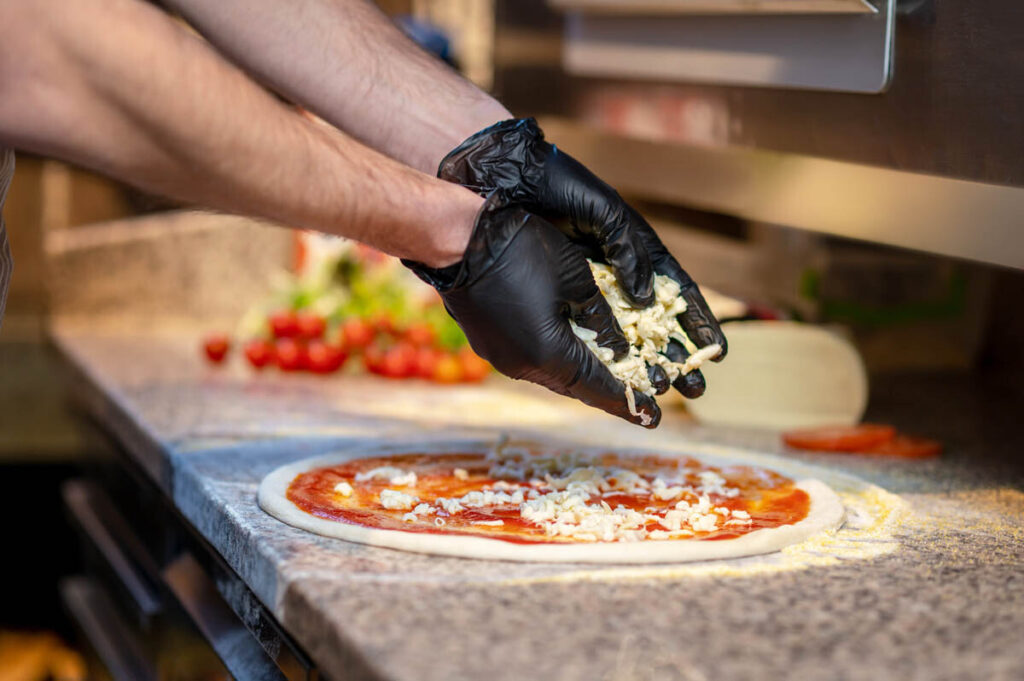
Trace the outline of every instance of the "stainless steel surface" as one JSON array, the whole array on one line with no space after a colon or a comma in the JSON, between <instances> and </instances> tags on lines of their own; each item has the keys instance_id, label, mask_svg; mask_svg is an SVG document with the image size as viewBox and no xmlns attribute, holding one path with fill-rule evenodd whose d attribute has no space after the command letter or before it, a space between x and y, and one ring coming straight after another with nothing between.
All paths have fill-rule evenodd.
<instances>
[{"instance_id":1,"label":"stainless steel surface","mask_svg":"<svg viewBox=\"0 0 1024 681\"><path fill-rule=\"evenodd\" d=\"M166 583L182 607L234 677L251 681L288 681L286 677L268 656L219 595L215 587L192 556L185 552L164 569L163 574Z\"/></svg>"},{"instance_id":2,"label":"stainless steel surface","mask_svg":"<svg viewBox=\"0 0 1024 681\"><path fill-rule=\"evenodd\" d=\"M746 149L717 149L651 142L611 135L562 119L547 118L540 120L549 138L623 192L638 197L694 206L766 222L1010 267L1024 268L1024 189L906 173L829 160Z\"/></svg>"},{"instance_id":3,"label":"stainless steel surface","mask_svg":"<svg viewBox=\"0 0 1024 681\"><path fill-rule=\"evenodd\" d=\"M555 8L584 10L592 12L615 13L660 13L675 14L708 13L726 14L787 13L868 13L877 11L867 0L548 0Z\"/></svg>"},{"instance_id":4,"label":"stainless steel surface","mask_svg":"<svg viewBox=\"0 0 1024 681\"><path fill-rule=\"evenodd\" d=\"M59 586L61 599L76 625L100 658L107 670L115 681L156 681L157 675L148 663L133 632L117 615L113 605L104 592L89 579L84 577L72 577L62 581Z\"/></svg>"},{"instance_id":5,"label":"stainless steel surface","mask_svg":"<svg viewBox=\"0 0 1024 681\"><path fill-rule=\"evenodd\" d=\"M891 80L894 33L895 0L883 0L879 13L782 15L757 14L733 15L640 16L571 12L567 15L564 63L568 72L577 75L657 80L874 93L883 91Z\"/></svg>"},{"instance_id":6,"label":"stainless steel surface","mask_svg":"<svg viewBox=\"0 0 1024 681\"><path fill-rule=\"evenodd\" d=\"M586 122L612 132L666 142L699 144L712 149L754 148L1003 185L1024 185L1024 87L1024 58L1020 37L1024 32L1024 3L995 0L953 0L898 3L893 79L884 94L873 95L670 82L641 82L565 74L558 57L564 28L562 17L541 0L500 0L497 5L496 91L516 115L554 115ZM535 54L551 55L542 62Z\"/></svg>"},{"instance_id":7,"label":"stainless steel surface","mask_svg":"<svg viewBox=\"0 0 1024 681\"><path fill-rule=\"evenodd\" d=\"M140 561L145 561L144 553L137 548L137 542L127 529L123 521L105 502L102 493L90 484L79 480L67 482L62 488L62 496L73 521L79 528L115 575L118 583L129 596L136 611L146 618L156 615L161 609L160 599L151 580L144 575L138 566Z\"/></svg>"}]
</instances>

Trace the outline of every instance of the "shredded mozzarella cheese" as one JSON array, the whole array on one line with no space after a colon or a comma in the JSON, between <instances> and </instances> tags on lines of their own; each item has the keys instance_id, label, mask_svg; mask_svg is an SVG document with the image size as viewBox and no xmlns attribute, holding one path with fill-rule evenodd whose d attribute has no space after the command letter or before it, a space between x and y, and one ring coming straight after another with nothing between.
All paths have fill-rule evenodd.
<instances>
[{"instance_id":1,"label":"shredded mozzarella cheese","mask_svg":"<svg viewBox=\"0 0 1024 681\"><path fill-rule=\"evenodd\" d=\"M614 465L604 465L600 456L570 450L542 456L508 447L488 456L492 464L490 475L497 478L493 484L457 497L440 497L422 502L416 496L396 489L383 489L378 496L383 508L406 511L400 518L405 522L432 522L438 527L444 526L449 518L470 509L518 511L519 517L540 528L548 537L563 537L581 541L622 542L684 538L730 526L749 526L753 521L746 511L729 509L730 501L741 492L716 470L661 469L660 473L641 473ZM389 480L415 474L390 467L383 467L363 474L366 479L385 478ZM642 511L615 503L615 495L626 495L648 501ZM470 520L470 525L499 527L505 524L502 519ZM334 487L339 493L352 492L351 484L340 483ZM494 474L500 471L504 479Z\"/></svg>"},{"instance_id":2,"label":"shredded mozzarella cheese","mask_svg":"<svg viewBox=\"0 0 1024 681\"><path fill-rule=\"evenodd\" d=\"M350 497L353 493L353 487L347 482L343 481L334 486L334 491L340 494L345 497Z\"/></svg>"},{"instance_id":3,"label":"shredded mozzarella cheese","mask_svg":"<svg viewBox=\"0 0 1024 681\"><path fill-rule=\"evenodd\" d=\"M420 500L416 497L397 490L385 489L380 492L379 499L382 506L387 509L398 510L407 510L412 508Z\"/></svg>"},{"instance_id":4,"label":"shredded mozzarella cheese","mask_svg":"<svg viewBox=\"0 0 1024 681\"><path fill-rule=\"evenodd\" d=\"M655 392L648 373L648 366L661 365L670 381L698 368L706 361L719 355L722 349L717 343L699 349L687 338L676 317L687 309L686 301L680 296L680 284L666 275L656 275L654 284L655 302L647 308L637 309L630 304L616 280L612 268L602 263L591 262L590 267L599 289L606 299L630 346L626 356L615 362L613 350L598 346L596 331L571 324L574 332L609 369L613 375L627 386L626 397L630 413L635 416L643 415L636 408L631 388L651 397ZM674 362L663 354L668 347L670 339L675 339L683 344L691 354L684 362Z\"/></svg>"},{"instance_id":5,"label":"shredded mozzarella cheese","mask_svg":"<svg viewBox=\"0 0 1024 681\"><path fill-rule=\"evenodd\" d=\"M416 484L417 480L416 472L408 471L392 466L383 466L371 470L356 474L355 481L360 482L377 479L387 479L390 484L398 486L412 486Z\"/></svg>"}]
</instances>

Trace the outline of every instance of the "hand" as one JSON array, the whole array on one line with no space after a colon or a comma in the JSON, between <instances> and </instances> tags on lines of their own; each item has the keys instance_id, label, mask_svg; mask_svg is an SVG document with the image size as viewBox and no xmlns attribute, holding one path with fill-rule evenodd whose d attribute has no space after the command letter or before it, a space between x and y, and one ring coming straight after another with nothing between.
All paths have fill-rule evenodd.
<instances>
[{"instance_id":1,"label":"hand","mask_svg":"<svg viewBox=\"0 0 1024 681\"><path fill-rule=\"evenodd\" d=\"M484 194L499 189L513 202L549 219L567 220L564 230L573 241L597 250L615 271L619 283L628 298L639 307L645 307L653 301L653 273L662 274L677 280L688 309L679 316L679 322L689 338L700 348L717 342L723 349L715 361L720 361L727 352L727 340L695 283L666 249L651 226L612 189L577 161L544 140L543 133L533 119L512 119L478 132L446 156L439 165L438 176ZM704 393L705 380L698 370L677 377L673 385L686 397L697 397ZM681 344L674 342L666 353L672 361L683 361L689 354Z\"/></svg>"},{"instance_id":2,"label":"hand","mask_svg":"<svg viewBox=\"0 0 1024 681\"><path fill-rule=\"evenodd\" d=\"M503 373L515 379L528 380L638 424L654 428L660 420L660 411L653 398L633 391L638 416L630 413L624 387L574 333L568 321L598 332L597 343L614 351L617 359L625 355L629 346L607 303L594 282L583 249L545 221L519 207L510 206L499 191L489 196L478 216L463 261L447 268L433 269L416 262L404 261L418 276L439 291L447 309L466 334L474 351Z\"/></svg>"}]
</instances>

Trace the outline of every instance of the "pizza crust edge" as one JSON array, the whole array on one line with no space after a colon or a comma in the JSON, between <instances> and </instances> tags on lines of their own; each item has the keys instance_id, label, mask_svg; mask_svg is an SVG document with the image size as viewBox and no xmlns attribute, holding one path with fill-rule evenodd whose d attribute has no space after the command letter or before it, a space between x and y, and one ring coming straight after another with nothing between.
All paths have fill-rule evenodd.
<instances>
[{"instance_id":1,"label":"pizza crust edge","mask_svg":"<svg viewBox=\"0 0 1024 681\"><path fill-rule=\"evenodd\" d=\"M807 516L795 524L757 530L733 539L714 541L671 540L624 542L521 544L491 538L410 532L372 528L319 518L300 509L286 498L287 488L297 475L316 468L333 465L354 458L340 453L307 459L282 466L268 474L260 484L257 499L261 509L286 524L323 536L366 545L412 552L473 559L536 562L627 564L681 563L736 558L772 553L826 531L837 529L845 520L845 510L839 497L826 483L810 478L796 480L796 486L808 493L811 503Z\"/></svg>"}]
</instances>

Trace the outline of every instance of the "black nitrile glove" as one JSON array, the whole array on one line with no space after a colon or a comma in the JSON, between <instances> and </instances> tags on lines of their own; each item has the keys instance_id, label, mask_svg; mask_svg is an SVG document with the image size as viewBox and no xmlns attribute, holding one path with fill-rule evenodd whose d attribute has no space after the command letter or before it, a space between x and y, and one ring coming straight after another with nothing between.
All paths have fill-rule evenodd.
<instances>
[{"instance_id":1,"label":"black nitrile glove","mask_svg":"<svg viewBox=\"0 0 1024 681\"><path fill-rule=\"evenodd\" d=\"M653 301L653 273L666 275L678 281L688 308L679 318L682 328L699 348L717 342L723 348L716 361L723 359L727 349L726 339L697 286L666 249L650 225L611 188L577 161L544 140L543 134L533 118L506 120L475 134L446 156L439 166L438 177L465 186L484 196L499 188L511 201L549 219L569 222L564 228L572 239L600 252L607 263L612 266L623 291L637 307L645 307ZM686 397L697 397L705 391L705 381L698 370L679 377L673 385ZM681 344L675 343L666 354L675 361L682 361L688 354Z\"/></svg>"},{"instance_id":2,"label":"black nitrile glove","mask_svg":"<svg viewBox=\"0 0 1024 681\"><path fill-rule=\"evenodd\" d=\"M519 207L509 206L498 191L489 197L478 216L463 261L444 269L433 269L416 262L402 261L419 276L438 290L449 313L463 329L474 351L493 365L498 371L511 377L531 381L638 424L654 428L660 420L660 410L652 398L634 391L638 417L629 412L624 383L620 383L573 332L568 320L598 333L597 343L614 350L617 359L628 352L628 344L607 303L594 282L583 249L545 221Z\"/></svg>"}]
</instances>

